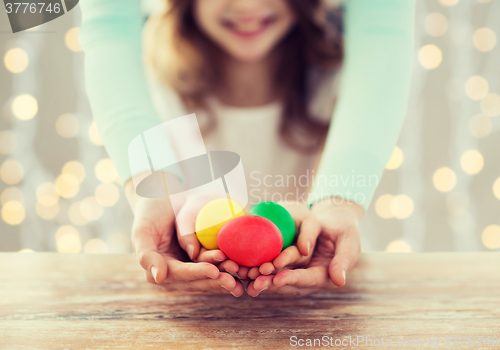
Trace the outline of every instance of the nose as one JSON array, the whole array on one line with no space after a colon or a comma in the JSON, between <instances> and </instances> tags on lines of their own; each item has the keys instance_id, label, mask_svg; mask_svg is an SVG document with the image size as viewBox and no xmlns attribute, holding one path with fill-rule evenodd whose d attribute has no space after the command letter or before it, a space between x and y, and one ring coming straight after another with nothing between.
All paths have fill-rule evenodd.
<instances>
[{"instance_id":1,"label":"nose","mask_svg":"<svg viewBox=\"0 0 500 350\"><path fill-rule=\"evenodd\" d=\"M265 6L265 1L259 0L231 0L230 3L231 10L238 15L254 15L264 10Z\"/></svg>"}]
</instances>

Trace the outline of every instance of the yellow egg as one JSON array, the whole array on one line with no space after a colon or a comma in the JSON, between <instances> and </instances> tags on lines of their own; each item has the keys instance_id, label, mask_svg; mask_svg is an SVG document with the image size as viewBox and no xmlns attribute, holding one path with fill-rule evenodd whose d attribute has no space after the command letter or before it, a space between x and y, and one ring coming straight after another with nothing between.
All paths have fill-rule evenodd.
<instances>
[{"instance_id":1,"label":"yellow egg","mask_svg":"<svg viewBox=\"0 0 500 350\"><path fill-rule=\"evenodd\" d=\"M210 202L203 207L198 214L195 222L196 234L201 244L207 249L218 249L217 239L217 235L219 231L226 223L235 218L244 215L243 209L235 202L226 198L219 198L221 199L216 199Z\"/></svg>"}]
</instances>

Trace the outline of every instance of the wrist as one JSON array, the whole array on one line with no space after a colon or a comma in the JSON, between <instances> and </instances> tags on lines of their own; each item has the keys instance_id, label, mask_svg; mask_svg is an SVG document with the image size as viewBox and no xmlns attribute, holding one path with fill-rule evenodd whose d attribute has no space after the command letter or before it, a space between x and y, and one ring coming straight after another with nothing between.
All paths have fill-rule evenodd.
<instances>
[{"instance_id":1,"label":"wrist","mask_svg":"<svg viewBox=\"0 0 500 350\"><path fill-rule=\"evenodd\" d=\"M141 197L136 193L132 178L131 178L125 183L124 188L125 196L133 212L134 212L138 202L140 201L142 197Z\"/></svg>"}]
</instances>

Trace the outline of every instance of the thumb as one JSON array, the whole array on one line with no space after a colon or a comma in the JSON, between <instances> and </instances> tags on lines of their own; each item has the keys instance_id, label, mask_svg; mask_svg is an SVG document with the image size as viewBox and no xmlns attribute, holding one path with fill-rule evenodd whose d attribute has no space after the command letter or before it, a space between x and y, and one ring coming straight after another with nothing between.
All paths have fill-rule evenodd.
<instances>
[{"instance_id":1,"label":"thumb","mask_svg":"<svg viewBox=\"0 0 500 350\"><path fill-rule=\"evenodd\" d=\"M198 212L197 208L189 205L184 205L176 216L177 236L179 244L184 251L188 254L191 260L195 260L200 251L200 244L196 236L195 231L195 225L196 217Z\"/></svg>"},{"instance_id":2,"label":"thumb","mask_svg":"<svg viewBox=\"0 0 500 350\"><path fill-rule=\"evenodd\" d=\"M330 278L335 285L340 287L346 284L346 273L351 270L359 258L360 252L360 242L359 235L356 231L342 236L336 243L336 246L334 256L329 266L329 274Z\"/></svg>"},{"instance_id":3,"label":"thumb","mask_svg":"<svg viewBox=\"0 0 500 350\"><path fill-rule=\"evenodd\" d=\"M150 234L144 229L138 229L133 231L132 242L136 256L140 264L145 271L147 275L152 277L158 285L166 279L168 271L167 270L167 264L165 259L158 251L158 243L155 238L155 236Z\"/></svg>"}]
</instances>

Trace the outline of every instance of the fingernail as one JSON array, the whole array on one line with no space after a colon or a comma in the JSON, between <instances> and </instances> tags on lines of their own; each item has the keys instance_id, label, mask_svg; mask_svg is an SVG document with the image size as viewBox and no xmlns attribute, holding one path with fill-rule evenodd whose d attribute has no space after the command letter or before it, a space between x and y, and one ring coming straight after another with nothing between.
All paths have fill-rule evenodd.
<instances>
[{"instance_id":1,"label":"fingernail","mask_svg":"<svg viewBox=\"0 0 500 350\"><path fill-rule=\"evenodd\" d=\"M231 294L236 297L237 297L231 290L230 293Z\"/></svg>"},{"instance_id":2,"label":"fingernail","mask_svg":"<svg viewBox=\"0 0 500 350\"><path fill-rule=\"evenodd\" d=\"M307 245L307 255L310 255L311 246L311 242L308 242Z\"/></svg>"},{"instance_id":3,"label":"fingernail","mask_svg":"<svg viewBox=\"0 0 500 350\"><path fill-rule=\"evenodd\" d=\"M188 244L187 247L187 252L191 260L193 260L194 248L195 247L191 244Z\"/></svg>"},{"instance_id":4,"label":"fingernail","mask_svg":"<svg viewBox=\"0 0 500 350\"><path fill-rule=\"evenodd\" d=\"M346 273L344 269L342 272L344 280L344 285L346 282Z\"/></svg>"},{"instance_id":5,"label":"fingernail","mask_svg":"<svg viewBox=\"0 0 500 350\"><path fill-rule=\"evenodd\" d=\"M151 272L153 276L156 283L157 283L157 277L158 269L154 266L151 267Z\"/></svg>"},{"instance_id":6,"label":"fingernail","mask_svg":"<svg viewBox=\"0 0 500 350\"><path fill-rule=\"evenodd\" d=\"M264 291L268 289L268 287L265 287L265 288L258 292L257 296L258 296Z\"/></svg>"},{"instance_id":7,"label":"fingernail","mask_svg":"<svg viewBox=\"0 0 500 350\"><path fill-rule=\"evenodd\" d=\"M227 290L230 290L228 288L223 285L221 285L221 287Z\"/></svg>"}]
</instances>

